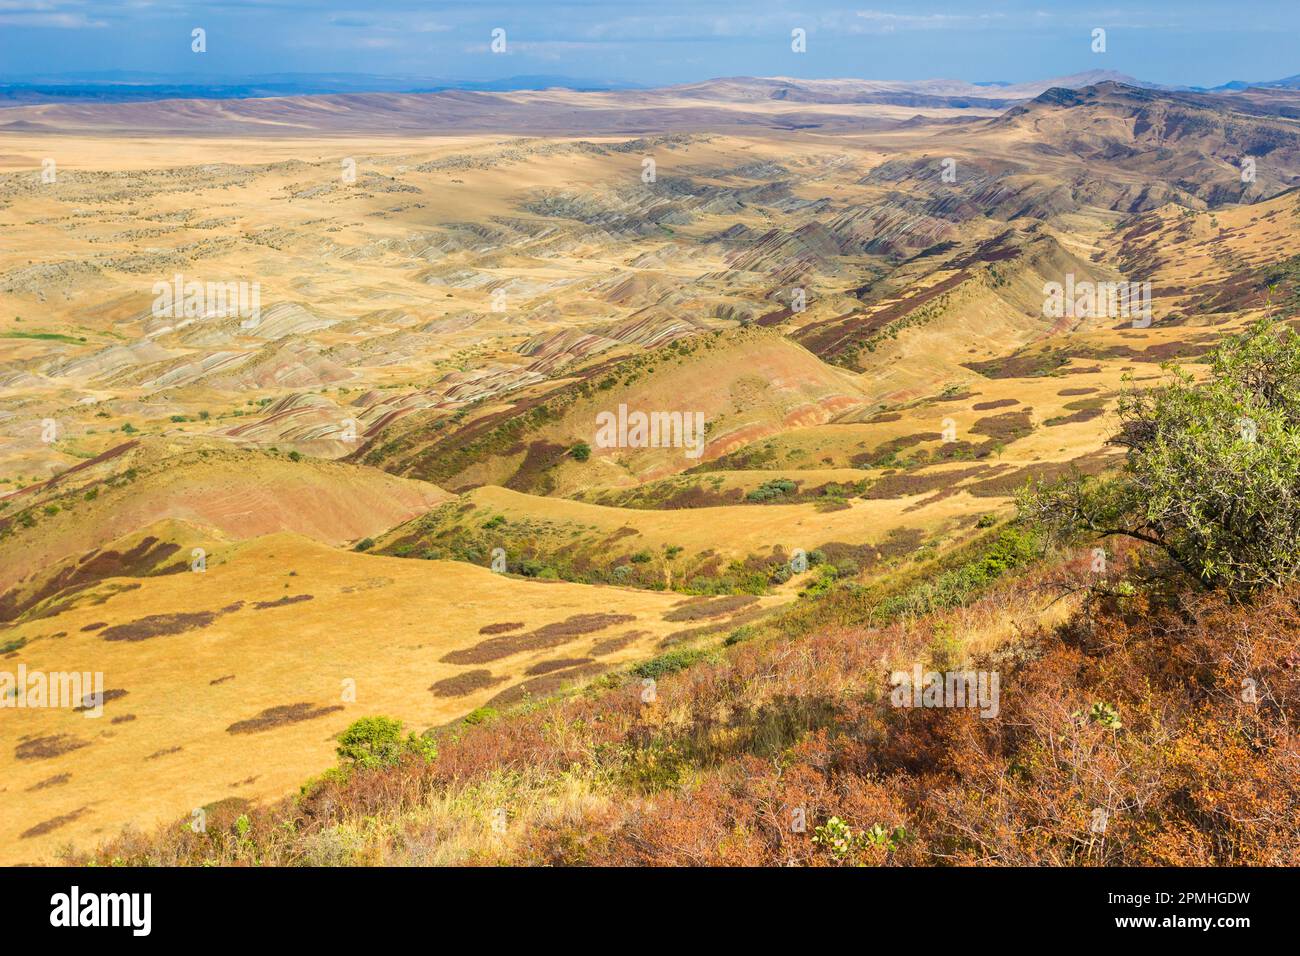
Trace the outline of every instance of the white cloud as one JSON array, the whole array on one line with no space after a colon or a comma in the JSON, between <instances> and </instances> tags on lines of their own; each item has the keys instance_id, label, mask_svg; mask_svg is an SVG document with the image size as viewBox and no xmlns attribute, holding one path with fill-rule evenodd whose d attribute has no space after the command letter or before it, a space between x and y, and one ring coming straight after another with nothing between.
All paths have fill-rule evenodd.
<instances>
[{"instance_id":1,"label":"white cloud","mask_svg":"<svg viewBox=\"0 0 1300 956\"><path fill-rule=\"evenodd\" d=\"M866 23L857 25L860 32L875 33L887 33L905 30L943 30L966 29L989 25L995 21L1006 20L1002 13L973 14L975 15L934 13L918 14L901 14L876 10L856 11L856 17Z\"/></svg>"},{"instance_id":2,"label":"white cloud","mask_svg":"<svg viewBox=\"0 0 1300 956\"><path fill-rule=\"evenodd\" d=\"M0 25L19 26L59 29L93 29L107 26L106 22L90 19L83 14L77 13L39 12L6 13L0 12Z\"/></svg>"}]
</instances>

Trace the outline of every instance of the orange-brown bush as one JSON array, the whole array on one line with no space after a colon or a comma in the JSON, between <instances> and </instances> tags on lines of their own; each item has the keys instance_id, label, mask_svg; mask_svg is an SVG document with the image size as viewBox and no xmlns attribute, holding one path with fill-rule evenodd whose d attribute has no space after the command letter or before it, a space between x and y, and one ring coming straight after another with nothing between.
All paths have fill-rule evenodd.
<instances>
[{"instance_id":1,"label":"orange-brown bush","mask_svg":"<svg viewBox=\"0 0 1300 956\"><path fill-rule=\"evenodd\" d=\"M639 683L610 688L497 719L440 742L437 761L327 777L297 799L249 812L246 825L233 826L235 811L210 813L208 834L194 834L178 825L148 837L126 834L94 855L101 863L321 862L320 839L344 824L380 820L383 839L371 834L327 861L401 863L428 860L429 847L452 839L448 813L429 815L428 806L503 779L517 797L509 839L473 841L455 858L467 862L645 865L890 864L1211 865L1300 863L1300 642L1300 590L1270 592L1249 605L1232 605L1212 594L1097 599L1060 627L1028 635L970 664L1001 675L1001 713L982 719L975 710L894 708L888 701L887 671L927 657L943 616L878 628L835 627L801 638L741 644L724 657L661 679L654 705L641 704ZM588 798L551 813L525 807L525 776L535 796L557 780L580 781ZM838 855L812 837L833 816L865 839Z\"/></svg>"}]
</instances>

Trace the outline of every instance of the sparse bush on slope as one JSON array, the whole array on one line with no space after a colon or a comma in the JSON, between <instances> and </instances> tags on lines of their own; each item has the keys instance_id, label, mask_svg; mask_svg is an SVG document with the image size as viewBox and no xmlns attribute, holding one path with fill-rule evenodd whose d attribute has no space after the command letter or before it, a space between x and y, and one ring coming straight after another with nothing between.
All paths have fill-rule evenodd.
<instances>
[{"instance_id":1,"label":"sparse bush on slope","mask_svg":"<svg viewBox=\"0 0 1300 956\"><path fill-rule=\"evenodd\" d=\"M159 863L509 863L580 865L1300 865L1300 584L1289 584L1300 561L1295 538L1300 386L1300 350L1294 335L1263 323L1215 351L1209 382L1198 386L1180 374L1164 389L1124 400L1120 439L1130 450L1125 472L1117 478L1079 481L1027 495L1022 507L1064 537L1085 529L1152 545L1209 587L1209 591L1165 588L1094 598L1058 627L1035 626L1048 577L1075 574L1078 559L1043 566L1040 536L1023 522L992 532L928 573L873 589L837 581L725 650L683 649L597 682L587 693L453 730L432 763L406 753L367 772L329 774L294 799L244 815L234 832L221 815L205 835L176 826L149 838L126 834L97 853L98 862ZM911 665L998 673L1002 692L995 715L970 707L897 707L891 699L889 673ZM953 635L972 620L1012 615L1019 638L976 654ZM1227 434L1222 421L1236 416L1255 422L1254 442ZM1111 555L1116 573L1141 556L1136 545ZM510 822L504 834L486 828L493 814ZM641 681L653 678L656 693L646 698Z\"/></svg>"},{"instance_id":2,"label":"sparse bush on slope","mask_svg":"<svg viewBox=\"0 0 1300 956\"><path fill-rule=\"evenodd\" d=\"M829 627L798 641L751 640L675 673L657 668L655 703L645 703L639 679L464 728L441 740L434 762L403 754L396 764L321 779L296 799L252 810L238 840L223 809L210 812L207 834L194 834L181 823L149 837L126 834L96 854L100 863L422 863L846 865L1295 865L1300 862L1300 757L1294 734L1300 711L1300 593L1280 589L1245 605L1217 593L1103 600L1062 628L1040 631L964 666L1001 672L1001 710L993 719L966 708L895 708L888 699L887 671L914 659L930 666L929 648L948 621L980 609L979 602L945 617L875 628ZM509 812L507 833L493 833L489 821L501 807ZM1003 591L1021 594L1032 582L1014 579ZM992 611L1006 601L998 592L982 599Z\"/></svg>"},{"instance_id":3,"label":"sparse bush on slope","mask_svg":"<svg viewBox=\"0 0 1300 956\"><path fill-rule=\"evenodd\" d=\"M1125 535L1159 548L1173 563L1202 584L1238 596L1287 583L1300 574L1300 337L1293 329L1263 318L1241 336L1226 339L1211 353L1209 380L1197 384L1187 372L1171 368L1171 381L1162 388L1128 393L1119 404L1120 430L1111 441L1128 449L1123 472L1117 476L1077 477L1048 488L1038 488L1021 499L1022 512L1067 536L1081 530L1104 535Z\"/></svg>"},{"instance_id":4,"label":"sparse bush on slope","mask_svg":"<svg viewBox=\"0 0 1300 956\"><path fill-rule=\"evenodd\" d=\"M436 748L430 740L412 733L404 740L402 736L403 725L400 721L380 716L357 719L340 735L337 753L347 767L366 769L398 765L404 753L412 753L431 761L436 755Z\"/></svg>"}]
</instances>

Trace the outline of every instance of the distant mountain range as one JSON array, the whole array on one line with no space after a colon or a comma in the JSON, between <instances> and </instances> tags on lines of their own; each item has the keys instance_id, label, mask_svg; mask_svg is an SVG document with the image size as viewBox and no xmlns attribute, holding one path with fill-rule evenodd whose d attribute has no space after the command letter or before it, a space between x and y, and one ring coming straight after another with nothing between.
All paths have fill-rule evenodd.
<instances>
[{"instance_id":1,"label":"distant mountain range","mask_svg":"<svg viewBox=\"0 0 1300 956\"><path fill-rule=\"evenodd\" d=\"M579 91L602 91L636 89L638 85L619 81L582 79L558 75L523 75L485 82L420 76L385 76L365 74L270 74L242 77L188 76L115 71L99 73L72 73L17 77L0 75L0 107L34 105L46 103L117 103L183 99L241 99L353 93L426 93L456 90L494 92L564 88Z\"/></svg>"},{"instance_id":2,"label":"distant mountain range","mask_svg":"<svg viewBox=\"0 0 1300 956\"><path fill-rule=\"evenodd\" d=\"M1219 86L1206 89L1197 87L1191 88L1197 91L1206 91L1210 92L1223 91L1238 91L1250 88L1267 88L1300 89L1300 73L1280 80L1252 82L1244 81L1233 81Z\"/></svg>"},{"instance_id":3,"label":"distant mountain range","mask_svg":"<svg viewBox=\"0 0 1300 956\"><path fill-rule=\"evenodd\" d=\"M364 93L432 93L458 91L501 92L558 89L610 92L645 89L637 84L618 80L577 78L561 75L523 75L484 81L405 75L283 73L233 77L210 75L175 75L127 71L107 71L0 77L0 108L55 103L121 103L184 99L244 99ZM744 100L783 99L790 102L1003 108L1033 98L1049 88L1077 89L1106 81L1138 87L1187 92L1237 92L1250 88L1300 89L1300 75L1262 82L1233 81L1214 87L1170 86L1146 82L1115 71L1096 70L1038 81L1015 83L996 81L971 82L945 79L914 81L729 77L662 88L685 96Z\"/></svg>"},{"instance_id":4,"label":"distant mountain range","mask_svg":"<svg viewBox=\"0 0 1300 956\"><path fill-rule=\"evenodd\" d=\"M1300 115L1300 88L1295 83L1204 91L1156 86L1110 71L1094 71L1029 83L984 85L952 80L898 81L732 77L657 89L575 89L536 78L541 88L516 85L512 90L458 89L213 97L201 96L116 101L89 96L68 101L10 102L0 112L0 133L94 132L115 133L220 133L234 135L315 135L323 133L420 134L455 131L533 135L636 135L681 130L758 128L858 132L923 125L958 126L1006 115L1020 115L1032 107L1089 107L1076 115L1093 114L1101 97L1129 121L1139 113L1163 130L1171 110L1198 127L1265 116L1282 123L1289 138ZM110 96L119 86L89 86ZM138 91L157 87L143 82L132 87Z\"/></svg>"}]
</instances>

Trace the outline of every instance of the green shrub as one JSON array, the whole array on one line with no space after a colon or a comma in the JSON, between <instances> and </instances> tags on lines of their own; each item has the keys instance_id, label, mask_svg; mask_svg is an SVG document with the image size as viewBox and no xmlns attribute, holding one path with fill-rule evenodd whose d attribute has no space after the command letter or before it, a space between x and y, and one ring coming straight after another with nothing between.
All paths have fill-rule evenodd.
<instances>
[{"instance_id":1,"label":"green shrub","mask_svg":"<svg viewBox=\"0 0 1300 956\"><path fill-rule=\"evenodd\" d=\"M746 500L750 502L761 503L784 499L786 495L796 492L797 485L794 481L787 479L773 479L765 482L751 491L746 496Z\"/></svg>"},{"instance_id":2,"label":"green shrub","mask_svg":"<svg viewBox=\"0 0 1300 956\"><path fill-rule=\"evenodd\" d=\"M400 721L380 716L361 718L351 724L339 738L337 754L347 765L364 769L397 764L405 752L416 753L428 762L436 758L436 748L430 739L411 733L403 740L402 735L403 726Z\"/></svg>"},{"instance_id":3,"label":"green shrub","mask_svg":"<svg viewBox=\"0 0 1300 956\"><path fill-rule=\"evenodd\" d=\"M683 670L708 657L709 651L702 649L681 649L669 652L632 667L630 673L639 678L657 678Z\"/></svg>"},{"instance_id":4,"label":"green shrub","mask_svg":"<svg viewBox=\"0 0 1300 956\"><path fill-rule=\"evenodd\" d=\"M725 646L733 646L751 638L757 633L757 629L751 625L742 625L729 633L723 642Z\"/></svg>"},{"instance_id":5,"label":"green shrub","mask_svg":"<svg viewBox=\"0 0 1300 956\"><path fill-rule=\"evenodd\" d=\"M1265 317L1242 334L1223 340L1209 356L1210 376L1199 384L1187 372L1166 365L1171 380L1160 388L1127 391L1118 405L1120 429L1111 442L1128 450L1122 473L1116 476L1075 476L1051 486L1031 488L1020 497L1021 511L1058 537L1084 532L1131 537L1159 549L1179 568L1206 586L1240 596L1266 586L1279 586L1300 576L1300 397L1300 334Z\"/></svg>"},{"instance_id":6,"label":"green shrub","mask_svg":"<svg viewBox=\"0 0 1300 956\"><path fill-rule=\"evenodd\" d=\"M488 707L479 707L467 714L462 718L462 722L469 725L476 725L488 722L494 719L498 716L498 712L494 708Z\"/></svg>"},{"instance_id":7,"label":"green shrub","mask_svg":"<svg viewBox=\"0 0 1300 956\"><path fill-rule=\"evenodd\" d=\"M872 619L891 620L902 615L920 615L957 606L982 592L1009 572L1021 569L1043 555L1042 537L1035 529L1019 525L1012 525L1005 528L962 563L916 583L901 592L890 595L879 602L872 612Z\"/></svg>"}]
</instances>

